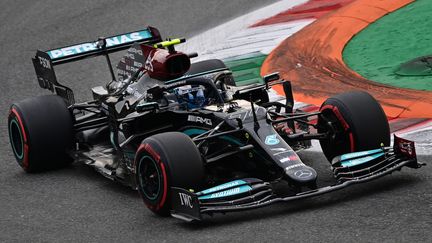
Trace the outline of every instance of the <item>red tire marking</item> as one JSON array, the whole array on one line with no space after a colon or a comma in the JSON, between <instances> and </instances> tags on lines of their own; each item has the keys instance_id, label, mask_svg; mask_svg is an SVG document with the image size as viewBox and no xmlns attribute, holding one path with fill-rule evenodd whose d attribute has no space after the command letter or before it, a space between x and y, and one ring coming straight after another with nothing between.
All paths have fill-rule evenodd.
<instances>
[{"instance_id":1,"label":"red tire marking","mask_svg":"<svg viewBox=\"0 0 432 243\"><path fill-rule=\"evenodd\" d=\"M150 155L156 159L156 161L160 162L160 155L148 144L144 144L144 148Z\"/></svg>"},{"instance_id":2,"label":"red tire marking","mask_svg":"<svg viewBox=\"0 0 432 243\"><path fill-rule=\"evenodd\" d=\"M164 182L164 189L161 201L158 205L158 208L164 207L163 206L165 203L167 195L167 177L165 168L164 164L160 161L160 165L162 169L162 171Z\"/></svg>"},{"instance_id":3,"label":"red tire marking","mask_svg":"<svg viewBox=\"0 0 432 243\"><path fill-rule=\"evenodd\" d=\"M25 130L23 125L22 120L19 115L15 108L11 108L11 113L13 113L17 119L22 133L23 134L24 146L23 150L24 149L23 153L24 153L23 158L22 165L23 163L23 167L26 171L29 167L28 155L29 149L27 139L27 134L26 136Z\"/></svg>"},{"instance_id":4,"label":"red tire marking","mask_svg":"<svg viewBox=\"0 0 432 243\"><path fill-rule=\"evenodd\" d=\"M353 152L355 151L354 144L354 138L352 132L349 133L350 145L350 151Z\"/></svg>"},{"instance_id":5,"label":"red tire marking","mask_svg":"<svg viewBox=\"0 0 432 243\"><path fill-rule=\"evenodd\" d=\"M323 105L325 106L321 107L320 111L322 111L326 109L328 109L332 110L335 115L336 115L337 119L341 122L343 127L345 131L348 131L350 127L336 106L330 105ZM350 148L350 152L354 152L355 148L354 143L354 137L352 131L349 131Z\"/></svg>"},{"instance_id":6,"label":"red tire marking","mask_svg":"<svg viewBox=\"0 0 432 243\"><path fill-rule=\"evenodd\" d=\"M149 208L153 209L158 210L164 206L166 200L168 188L167 187L167 175L165 167L163 162L161 161L160 156L149 144L145 143L140 145L137 151L137 154L144 150L150 154L159 164L161 168L163 179L163 194L161 200L156 207L145 202L145 203ZM135 159L135 168L137 163L137 159Z\"/></svg>"}]
</instances>

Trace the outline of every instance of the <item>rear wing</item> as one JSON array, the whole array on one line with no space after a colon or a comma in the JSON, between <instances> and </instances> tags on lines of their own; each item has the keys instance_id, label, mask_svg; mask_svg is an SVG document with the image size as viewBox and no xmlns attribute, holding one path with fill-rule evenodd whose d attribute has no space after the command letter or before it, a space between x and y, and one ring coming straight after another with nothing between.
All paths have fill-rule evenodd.
<instances>
[{"instance_id":1,"label":"rear wing","mask_svg":"<svg viewBox=\"0 0 432 243\"><path fill-rule=\"evenodd\" d=\"M41 88L47 89L55 93L65 99L68 104L71 105L75 103L73 92L71 89L63 85L58 83L53 66L76 61L86 58L98 56L102 55L106 56L113 80L115 78L109 57L109 54L115 52L127 49L135 43L146 44L154 44L162 41L159 31L155 28L150 26L142 30L109 37L102 37L95 41L86 42L49 50L45 51L38 50L35 57L32 59L38 81Z\"/></svg>"}]
</instances>

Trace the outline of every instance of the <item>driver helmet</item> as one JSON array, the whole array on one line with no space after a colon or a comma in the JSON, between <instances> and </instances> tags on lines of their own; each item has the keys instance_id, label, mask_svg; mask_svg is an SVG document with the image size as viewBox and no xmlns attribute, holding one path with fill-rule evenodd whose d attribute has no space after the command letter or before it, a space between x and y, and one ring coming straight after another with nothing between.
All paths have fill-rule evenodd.
<instances>
[{"instance_id":1,"label":"driver helmet","mask_svg":"<svg viewBox=\"0 0 432 243\"><path fill-rule=\"evenodd\" d=\"M187 107L187 109L191 109L200 108L204 107L207 103L203 88L202 86L197 86L193 87L190 85L186 85L188 86L184 86L174 89L175 93L180 104L185 104Z\"/></svg>"}]
</instances>

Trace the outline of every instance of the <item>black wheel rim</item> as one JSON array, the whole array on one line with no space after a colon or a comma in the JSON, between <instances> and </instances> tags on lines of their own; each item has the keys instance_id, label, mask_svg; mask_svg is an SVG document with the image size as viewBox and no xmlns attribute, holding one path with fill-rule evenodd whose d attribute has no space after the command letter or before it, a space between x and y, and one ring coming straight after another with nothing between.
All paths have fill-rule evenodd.
<instances>
[{"instance_id":1,"label":"black wheel rim","mask_svg":"<svg viewBox=\"0 0 432 243\"><path fill-rule=\"evenodd\" d=\"M318 133L328 133L329 137L321 140L321 146L332 148L333 152L338 155L350 152L350 139L348 133L345 131L341 122L334 113L330 110L323 110L320 118L322 118L318 120ZM323 123L329 122L328 121L332 123L332 128L328 127L328 125Z\"/></svg>"},{"instance_id":2,"label":"black wheel rim","mask_svg":"<svg viewBox=\"0 0 432 243\"><path fill-rule=\"evenodd\" d=\"M9 126L9 132L10 140L15 155L19 160L23 159L24 153L24 144L23 137L20 126L19 125L16 119L15 118L10 121Z\"/></svg>"},{"instance_id":3,"label":"black wheel rim","mask_svg":"<svg viewBox=\"0 0 432 243\"><path fill-rule=\"evenodd\" d=\"M158 166L154 159L148 156L144 156L140 159L139 170L139 181L142 192L146 198L153 201L157 199L160 193L161 189L162 179L163 179Z\"/></svg>"}]
</instances>

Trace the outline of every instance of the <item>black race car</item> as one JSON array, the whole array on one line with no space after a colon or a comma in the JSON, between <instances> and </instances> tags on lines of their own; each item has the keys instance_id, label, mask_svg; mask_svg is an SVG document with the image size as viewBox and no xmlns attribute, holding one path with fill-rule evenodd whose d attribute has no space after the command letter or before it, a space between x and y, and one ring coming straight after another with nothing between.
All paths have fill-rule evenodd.
<instances>
[{"instance_id":1,"label":"black race car","mask_svg":"<svg viewBox=\"0 0 432 243\"><path fill-rule=\"evenodd\" d=\"M47 51L38 51L33 61L40 87L50 90L56 94L30 98L11 105L8 125L10 140L15 158L25 171L33 172L60 167L75 161L91 166L103 175L138 190L147 208L160 215L170 215L188 221L202 219L203 215L256 208L279 202L295 200L325 193L383 176L403 167L420 168L422 164L417 162L414 143L395 136L394 146L390 147L389 125L381 107L370 94L359 91L340 94L326 100L317 112L304 112L294 107L290 81L281 80L277 73L266 75L261 83L237 88L231 72L222 61L215 59L191 63L190 59L198 54L186 54L175 50L174 45L184 42L184 38L163 41L157 28L149 27L143 30ZM93 100L85 102L75 102L72 90L57 81L53 66L99 55L105 55L113 80L92 90ZM317 171L302 162L296 152L310 147L312 138L319 140L324 154L330 162L334 175L334 184L330 186L317 185ZM267 92L273 85L282 85L286 98L283 102L271 101ZM126 53L117 66L117 76L111 66L110 53L127 49Z\"/></svg>"}]
</instances>

